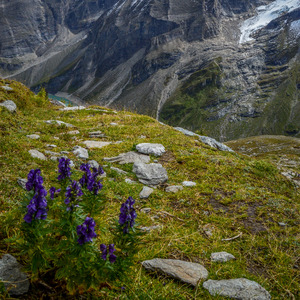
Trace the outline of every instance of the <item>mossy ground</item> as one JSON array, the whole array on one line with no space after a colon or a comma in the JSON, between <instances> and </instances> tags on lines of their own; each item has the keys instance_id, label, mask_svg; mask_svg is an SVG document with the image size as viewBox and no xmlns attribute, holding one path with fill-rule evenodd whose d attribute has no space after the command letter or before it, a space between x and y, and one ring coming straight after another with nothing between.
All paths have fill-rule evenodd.
<instances>
[{"instance_id":1,"label":"mossy ground","mask_svg":"<svg viewBox=\"0 0 300 300\"><path fill-rule=\"evenodd\" d=\"M160 224L162 229L153 231L143 236L143 245L135 260L135 266L128 272L128 281L103 284L98 290L81 291L72 298L82 299L225 299L221 297L213 297L203 288L201 282L197 289L160 275L155 276L146 272L141 265L141 261L158 257L182 259L203 264L209 270L209 279L227 279L244 277L258 282L271 293L273 299L296 299L300 297L299 274L299 191L281 175L275 166L264 160L257 160L237 153L221 152L213 149L190 137L185 136L171 127L162 125L152 118L122 111L116 114L111 111L106 112L99 110L62 111L48 103L44 103L19 83L6 81L15 91L7 92L0 88L0 101L7 99L14 100L18 106L18 112L12 115L4 109L0 109L0 250L0 254L11 253L26 265L26 257L20 257L13 244L8 244L4 239L13 235L23 221L18 209L25 192L17 183L17 179L26 177L29 171L34 168L40 168L48 189L52 185L57 186L57 163L50 160L43 161L30 157L28 150L37 149L43 152L48 149L46 144L56 144L55 152L68 151L85 140L89 140L88 131L101 130L108 137L102 140L124 142L89 151L90 158L108 166L104 168L107 173L102 191L108 200L105 211L96 218L98 229L97 243L110 243L109 231L104 234L100 231L101 225L107 226L118 217L120 205L130 195L137 200L138 223L144 226ZM167 153L158 159L168 171L168 185L180 184L183 180L191 180L197 183L197 187L187 188L175 194L166 193L163 186L157 188L148 200L139 200L139 194L142 189L142 183L131 185L124 182L125 176L112 171L109 167L114 165L128 172L131 179L137 180L132 170L132 164L120 166L102 161L103 157L110 157L135 149L135 145L142 142L162 143L166 147ZM68 298L64 282L58 282L53 279L50 273L41 275L40 280L32 282L30 293L25 299L36 299L45 295L56 298ZM236 260L225 263L211 263L210 254L218 251L227 251L235 256ZM61 120L75 125L80 132L76 140L67 132L71 129L64 126L48 125L43 122L50 119ZM81 161L70 152L69 156L74 162L76 166L74 173L78 172ZM212 237L207 237L203 227L208 224L214 228ZM37 140L31 140L25 136L34 133L40 134L41 138ZM143 207L151 207L150 215L138 211ZM241 233L240 237L231 241L222 241L222 239L236 236ZM288 225L282 228L277 222L284 222ZM110 122L116 122L119 126L111 126ZM0 80L0 87L5 82ZM151 157L152 161L158 158Z\"/></svg>"}]
</instances>

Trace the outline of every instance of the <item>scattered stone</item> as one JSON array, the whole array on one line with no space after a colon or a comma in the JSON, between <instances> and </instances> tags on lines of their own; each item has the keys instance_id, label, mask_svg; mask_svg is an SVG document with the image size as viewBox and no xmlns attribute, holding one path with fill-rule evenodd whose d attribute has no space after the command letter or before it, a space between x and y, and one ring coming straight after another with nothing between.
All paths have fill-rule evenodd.
<instances>
[{"instance_id":1,"label":"scattered stone","mask_svg":"<svg viewBox=\"0 0 300 300\"><path fill-rule=\"evenodd\" d=\"M287 224L283 222L278 222L278 226L279 225L283 227L287 226Z\"/></svg>"},{"instance_id":2,"label":"scattered stone","mask_svg":"<svg viewBox=\"0 0 300 300\"><path fill-rule=\"evenodd\" d=\"M142 190L139 195L139 196L141 199L145 199L149 198L149 197L153 192L154 190L152 188L145 186L144 186Z\"/></svg>"},{"instance_id":3,"label":"scattered stone","mask_svg":"<svg viewBox=\"0 0 300 300\"><path fill-rule=\"evenodd\" d=\"M93 141L84 141L83 143L85 144L87 148L101 148L103 147L111 144L111 142L94 141Z\"/></svg>"},{"instance_id":4,"label":"scattered stone","mask_svg":"<svg viewBox=\"0 0 300 300\"><path fill-rule=\"evenodd\" d=\"M157 163L160 162L156 159L152 161L155 163Z\"/></svg>"},{"instance_id":5,"label":"scattered stone","mask_svg":"<svg viewBox=\"0 0 300 300\"><path fill-rule=\"evenodd\" d=\"M216 296L220 296L229 297L234 299L245 300L267 300L272 299L268 291L267 291L260 285L256 282L243 278L238 279L220 280L209 280L203 283L203 287L208 290L211 295Z\"/></svg>"},{"instance_id":6,"label":"scattered stone","mask_svg":"<svg viewBox=\"0 0 300 300\"><path fill-rule=\"evenodd\" d=\"M132 180L128 178L126 178L125 181L126 183L131 184L136 184L137 182Z\"/></svg>"},{"instance_id":7,"label":"scattered stone","mask_svg":"<svg viewBox=\"0 0 300 300\"><path fill-rule=\"evenodd\" d=\"M65 107L59 110L64 111L71 111L82 110L86 108L83 106L74 106L70 107Z\"/></svg>"},{"instance_id":8,"label":"scattered stone","mask_svg":"<svg viewBox=\"0 0 300 300\"><path fill-rule=\"evenodd\" d=\"M149 232L153 230L160 229L163 227L160 225L152 225L154 226L145 227L141 227L140 229L145 232Z\"/></svg>"},{"instance_id":9,"label":"scattered stone","mask_svg":"<svg viewBox=\"0 0 300 300\"><path fill-rule=\"evenodd\" d=\"M64 121L54 120L49 120L45 121L45 123L50 124L56 124L60 126L65 125L67 127L74 127L74 125L68 123L62 122Z\"/></svg>"},{"instance_id":10,"label":"scattered stone","mask_svg":"<svg viewBox=\"0 0 300 300\"><path fill-rule=\"evenodd\" d=\"M114 142L114 144L120 144L124 142L122 141L118 141Z\"/></svg>"},{"instance_id":11,"label":"scattered stone","mask_svg":"<svg viewBox=\"0 0 300 300\"><path fill-rule=\"evenodd\" d=\"M46 146L50 148L56 148L57 146L53 144L47 144Z\"/></svg>"},{"instance_id":12,"label":"scattered stone","mask_svg":"<svg viewBox=\"0 0 300 300\"><path fill-rule=\"evenodd\" d=\"M32 139L38 139L41 137L37 134L30 134L32 135L28 135L25 137Z\"/></svg>"},{"instance_id":13,"label":"scattered stone","mask_svg":"<svg viewBox=\"0 0 300 300\"><path fill-rule=\"evenodd\" d=\"M215 232L215 228L214 226L210 224L205 224L207 225L203 226L203 230L204 232L209 238L212 237L214 230Z\"/></svg>"},{"instance_id":14,"label":"scattered stone","mask_svg":"<svg viewBox=\"0 0 300 300\"><path fill-rule=\"evenodd\" d=\"M136 175L141 183L148 185L158 185L163 183L167 181L168 177L166 169L160 164L153 163L149 164L139 163L134 163L133 167L133 171Z\"/></svg>"},{"instance_id":15,"label":"scattered stone","mask_svg":"<svg viewBox=\"0 0 300 300\"><path fill-rule=\"evenodd\" d=\"M93 132L89 132L89 137L92 138L102 138L106 137L106 135L100 131L97 131Z\"/></svg>"},{"instance_id":16,"label":"scattered stone","mask_svg":"<svg viewBox=\"0 0 300 300\"><path fill-rule=\"evenodd\" d=\"M160 219L160 216L156 215L152 216L151 219L152 221L156 221L156 220Z\"/></svg>"},{"instance_id":17,"label":"scattered stone","mask_svg":"<svg viewBox=\"0 0 300 300\"><path fill-rule=\"evenodd\" d=\"M118 124L114 122L110 123L111 126L118 126Z\"/></svg>"},{"instance_id":18,"label":"scattered stone","mask_svg":"<svg viewBox=\"0 0 300 300\"><path fill-rule=\"evenodd\" d=\"M55 136L54 138L53 136L53 139L58 140L61 138Z\"/></svg>"},{"instance_id":19,"label":"scattered stone","mask_svg":"<svg viewBox=\"0 0 300 300\"><path fill-rule=\"evenodd\" d=\"M11 112L12 112L12 113L16 111L17 107L15 103L11 100L7 100L5 101L1 103L0 102L0 106L4 107Z\"/></svg>"},{"instance_id":20,"label":"scattered stone","mask_svg":"<svg viewBox=\"0 0 300 300\"><path fill-rule=\"evenodd\" d=\"M57 160L58 162L58 157L56 156L51 156L50 159L51 160L56 162Z\"/></svg>"},{"instance_id":21,"label":"scattered stone","mask_svg":"<svg viewBox=\"0 0 300 300\"><path fill-rule=\"evenodd\" d=\"M18 178L17 182L25 191L26 189L27 178Z\"/></svg>"},{"instance_id":22,"label":"scattered stone","mask_svg":"<svg viewBox=\"0 0 300 300\"><path fill-rule=\"evenodd\" d=\"M4 286L11 296L17 296L22 295L28 292L30 283L29 282L27 275L23 272L20 271L20 270L22 266L17 262L16 258L9 254L4 254L0 260L0 281L4 281Z\"/></svg>"},{"instance_id":23,"label":"scattered stone","mask_svg":"<svg viewBox=\"0 0 300 300\"><path fill-rule=\"evenodd\" d=\"M54 104L54 105L63 107L67 107L66 104L61 101L53 99L51 99L49 98L50 103Z\"/></svg>"},{"instance_id":24,"label":"scattered stone","mask_svg":"<svg viewBox=\"0 0 300 300\"><path fill-rule=\"evenodd\" d=\"M142 135L138 138L143 139L147 138L146 137L145 135Z\"/></svg>"},{"instance_id":25,"label":"scattered stone","mask_svg":"<svg viewBox=\"0 0 300 300\"><path fill-rule=\"evenodd\" d=\"M120 174L127 175L128 173L127 172L115 167L111 167L111 170L113 170Z\"/></svg>"},{"instance_id":26,"label":"scattered stone","mask_svg":"<svg viewBox=\"0 0 300 300\"><path fill-rule=\"evenodd\" d=\"M78 130L74 130L72 131L68 131L67 134L74 135L76 135L80 133Z\"/></svg>"},{"instance_id":27,"label":"scattered stone","mask_svg":"<svg viewBox=\"0 0 300 300\"><path fill-rule=\"evenodd\" d=\"M166 151L164 146L160 144L146 143L141 143L136 146L137 151L143 154L152 154L156 156L160 156L166 152Z\"/></svg>"},{"instance_id":28,"label":"scattered stone","mask_svg":"<svg viewBox=\"0 0 300 300\"><path fill-rule=\"evenodd\" d=\"M182 185L186 187L192 187L196 186L196 183L191 181L186 181L182 182Z\"/></svg>"},{"instance_id":29,"label":"scattered stone","mask_svg":"<svg viewBox=\"0 0 300 300\"><path fill-rule=\"evenodd\" d=\"M151 212L151 208L142 208L140 211L146 214L150 213Z\"/></svg>"},{"instance_id":30,"label":"scattered stone","mask_svg":"<svg viewBox=\"0 0 300 300\"><path fill-rule=\"evenodd\" d=\"M73 153L79 158L84 159L88 159L89 157L88 150L80 146L75 146L73 149Z\"/></svg>"},{"instance_id":31,"label":"scattered stone","mask_svg":"<svg viewBox=\"0 0 300 300\"><path fill-rule=\"evenodd\" d=\"M13 91L13 88L12 88L8 86L1 86L1 88L7 91Z\"/></svg>"},{"instance_id":32,"label":"scattered stone","mask_svg":"<svg viewBox=\"0 0 300 300\"><path fill-rule=\"evenodd\" d=\"M197 136L201 142L219 150L224 151L234 152L231 148L222 143L221 143L210 137L205 136L201 136L191 131L184 129L180 127L175 127L174 129L183 133L188 136Z\"/></svg>"},{"instance_id":33,"label":"scattered stone","mask_svg":"<svg viewBox=\"0 0 300 300\"><path fill-rule=\"evenodd\" d=\"M163 274L168 275L176 279L180 280L184 282L192 285L196 287L199 281L208 277L208 271L201 265L197 263L188 262L179 260L169 259L164 259L154 258L156 259L148 260L141 263L147 270L156 271Z\"/></svg>"},{"instance_id":34,"label":"scattered stone","mask_svg":"<svg viewBox=\"0 0 300 300\"><path fill-rule=\"evenodd\" d=\"M69 151L61 151L60 154L66 155L70 153Z\"/></svg>"},{"instance_id":35,"label":"scattered stone","mask_svg":"<svg viewBox=\"0 0 300 300\"><path fill-rule=\"evenodd\" d=\"M28 151L30 155L34 158L39 158L37 159L45 160L47 159L45 155L37 150L33 149Z\"/></svg>"},{"instance_id":36,"label":"scattered stone","mask_svg":"<svg viewBox=\"0 0 300 300\"><path fill-rule=\"evenodd\" d=\"M232 254L225 252L216 252L211 254L211 261L214 262L226 262L232 260L236 259L235 258Z\"/></svg>"},{"instance_id":37,"label":"scattered stone","mask_svg":"<svg viewBox=\"0 0 300 300\"><path fill-rule=\"evenodd\" d=\"M176 193L181 190L183 190L183 186L179 185L174 185L176 186L170 186L166 187L165 191L168 192Z\"/></svg>"},{"instance_id":38,"label":"scattered stone","mask_svg":"<svg viewBox=\"0 0 300 300\"><path fill-rule=\"evenodd\" d=\"M121 153L121 154L115 157L105 158L103 158L104 161L113 162L111 163L118 162L120 163L118 164L136 163L136 162L149 163L150 161L150 157L147 155L142 154L134 152L135 151L131 151L126 153Z\"/></svg>"},{"instance_id":39,"label":"scattered stone","mask_svg":"<svg viewBox=\"0 0 300 300\"><path fill-rule=\"evenodd\" d=\"M45 153L53 156L57 156L57 157L61 155L59 153L48 150L45 150Z\"/></svg>"},{"instance_id":40,"label":"scattered stone","mask_svg":"<svg viewBox=\"0 0 300 300\"><path fill-rule=\"evenodd\" d=\"M89 162L88 160L88 164L89 164L91 168L95 168L98 169L100 165L99 164L98 162L94 160L90 160Z\"/></svg>"}]
</instances>

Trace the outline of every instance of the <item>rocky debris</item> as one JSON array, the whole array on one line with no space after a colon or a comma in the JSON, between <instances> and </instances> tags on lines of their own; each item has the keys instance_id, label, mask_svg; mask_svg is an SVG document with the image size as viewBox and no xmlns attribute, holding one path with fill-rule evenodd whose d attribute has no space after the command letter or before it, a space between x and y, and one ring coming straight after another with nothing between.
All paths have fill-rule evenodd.
<instances>
[{"instance_id":1,"label":"rocky debris","mask_svg":"<svg viewBox=\"0 0 300 300\"><path fill-rule=\"evenodd\" d=\"M48 120L44 122L47 124L56 124L60 126L64 125L65 126L69 128L74 127L74 125L68 123L62 122L64 121L54 120Z\"/></svg>"},{"instance_id":2,"label":"rocky debris","mask_svg":"<svg viewBox=\"0 0 300 300\"><path fill-rule=\"evenodd\" d=\"M13 91L13 88L12 88L8 86L1 86L1 88L9 92L9 91Z\"/></svg>"},{"instance_id":3,"label":"rocky debris","mask_svg":"<svg viewBox=\"0 0 300 300\"><path fill-rule=\"evenodd\" d=\"M192 187L196 186L196 183L192 181L186 181L182 182L182 185L186 187Z\"/></svg>"},{"instance_id":4,"label":"rocky debris","mask_svg":"<svg viewBox=\"0 0 300 300\"><path fill-rule=\"evenodd\" d=\"M53 156L57 156L57 157L61 155L59 153L48 150L45 150L45 153Z\"/></svg>"},{"instance_id":5,"label":"rocky debris","mask_svg":"<svg viewBox=\"0 0 300 300\"><path fill-rule=\"evenodd\" d=\"M170 186L166 187L165 191L168 192L176 193L181 190L183 190L183 186L179 185L173 185L175 186Z\"/></svg>"},{"instance_id":6,"label":"rocky debris","mask_svg":"<svg viewBox=\"0 0 300 300\"><path fill-rule=\"evenodd\" d=\"M137 182L132 180L128 178L126 178L125 181L126 183L131 184L136 184Z\"/></svg>"},{"instance_id":7,"label":"rocky debris","mask_svg":"<svg viewBox=\"0 0 300 300\"><path fill-rule=\"evenodd\" d=\"M139 163L134 163L133 167L133 171L136 175L141 183L152 186L161 184L167 181L168 177L166 169L160 164L154 163L149 164Z\"/></svg>"},{"instance_id":8,"label":"rocky debris","mask_svg":"<svg viewBox=\"0 0 300 300\"><path fill-rule=\"evenodd\" d=\"M145 163L149 163L150 161L150 157L147 155L142 154L134 152L135 151L131 151L126 153L121 153L121 154L115 157L105 158L103 158L104 161L113 162L111 163L118 162L119 162L119 164L135 163L138 162Z\"/></svg>"},{"instance_id":9,"label":"rocky debris","mask_svg":"<svg viewBox=\"0 0 300 300\"><path fill-rule=\"evenodd\" d=\"M139 195L140 198L143 199L148 199L151 194L152 194L154 190L151 188L146 186L145 185Z\"/></svg>"},{"instance_id":10,"label":"rocky debris","mask_svg":"<svg viewBox=\"0 0 300 300\"><path fill-rule=\"evenodd\" d=\"M84 159L88 159L89 157L88 150L80 146L75 146L73 149L74 156L75 155L79 158Z\"/></svg>"},{"instance_id":11,"label":"rocky debris","mask_svg":"<svg viewBox=\"0 0 300 300\"><path fill-rule=\"evenodd\" d=\"M96 131L92 132L89 132L89 137L92 138L101 138L106 137L106 135L100 131Z\"/></svg>"},{"instance_id":12,"label":"rocky debris","mask_svg":"<svg viewBox=\"0 0 300 300\"><path fill-rule=\"evenodd\" d=\"M175 130L179 131L188 136L194 136L198 137L201 142L219 150L224 151L234 152L231 148L222 143L221 143L210 137L205 136L201 136L191 131L184 129L180 127L174 127Z\"/></svg>"},{"instance_id":13,"label":"rocky debris","mask_svg":"<svg viewBox=\"0 0 300 300\"><path fill-rule=\"evenodd\" d=\"M4 107L8 110L13 113L14 112L16 112L17 107L15 103L11 100L7 100L5 101L1 103L0 102L0 106Z\"/></svg>"},{"instance_id":14,"label":"rocky debris","mask_svg":"<svg viewBox=\"0 0 300 300\"><path fill-rule=\"evenodd\" d=\"M86 109L86 107L82 106L74 106L70 107L66 107L59 109L62 111L73 111Z\"/></svg>"},{"instance_id":15,"label":"rocky debris","mask_svg":"<svg viewBox=\"0 0 300 300\"><path fill-rule=\"evenodd\" d=\"M28 151L30 155L34 158L39 158L37 159L45 160L47 159L45 155L39 151L34 149L32 149Z\"/></svg>"},{"instance_id":16,"label":"rocky debris","mask_svg":"<svg viewBox=\"0 0 300 300\"><path fill-rule=\"evenodd\" d=\"M244 278L238 278L240 279L218 280L209 280L203 283L203 287L208 290L211 295L216 296L220 296L229 297L234 299L245 300L267 300L271 299L270 294L261 286L257 283Z\"/></svg>"},{"instance_id":17,"label":"rocky debris","mask_svg":"<svg viewBox=\"0 0 300 300\"><path fill-rule=\"evenodd\" d=\"M137 145L136 148L138 152L144 154L148 154L148 155L152 154L156 156L160 156L166 152L165 148L164 146L160 144L148 143L141 143Z\"/></svg>"},{"instance_id":18,"label":"rocky debris","mask_svg":"<svg viewBox=\"0 0 300 300\"><path fill-rule=\"evenodd\" d=\"M140 211L146 214L150 213L151 212L151 208L142 208Z\"/></svg>"},{"instance_id":19,"label":"rocky debris","mask_svg":"<svg viewBox=\"0 0 300 300\"><path fill-rule=\"evenodd\" d=\"M30 284L27 275L23 272L20 271L20 270L22 266L17 262L16 258L9 254L4 254L0 260L0 281L4 281L4 286L11 296L17 296L22 295L28 292Z\"/></svg>"},{"instance_id":20,"label":"rocky debris","mask_svg":"<svg viewBox=\"0 0 300 300\"><path fill-rule=\"evenodd\" d=\"M74 135L80 134L81 133L77 130L72 130L74 131L68 131L67 134Z\"/></svg>"},{"instance_id":21,"label":"rocky debris","mask_svg":"<svg viewBox=\"0 0 300 300\"><path fill-rule=\"evenodd\" d=\"M128 173L127 172L115 167L111 167L111 170L115 171L120 174L127 175Z\"/></svg>"},{"instance_id":22,"label":"rocky debris","mask_svg":"<svg viewBox=\"0 0 300 300\"><path fill-rule=\"evenodd\" d=\"M32 134L30 135L26 135L27 138L34 139L38 139L41 137L37 134Z\"/></svg>"},{"instance_id":23,"label":"rocky debris","mask_svg":"<svg viewBox=\"0 0 300 300\"><path fill-rule=\"evenodd\" d=\"M153 230L160 229L163 227L160 225L152 225L154 226L144 227L140 227L141 230L145 232L149 232Z\"/></svg>"},{"instance_id":24,"label":"rocky debris","mask_svg":"<svg viewBox=\"0 0 300 300\"><path fill-rule=\"evenodd\" d=\"M61 101L53 99L49 99L50 103L52 103L54 105L62 107L67 107L66 104Z\"/></svg>"},{"instance_id":25,"label":"rocky debris","mask_svg":"<svg viewBox=\"0 0 300 300\"><path fill-rule=\"evenodd\" d=\"M65 155L67 155L71 152L67 151L61 151L60 154Z\"/></svg>"},{"instance_id":26,"label":"rocky debris","mask_svg":"<svg viewBox=\"0 0 300 300\"><path fill-rule=\"evenodd\" d=\"M152 271L156 271L163 274L168 275L176 279L180 280L184 282L192 285L196 287L199 281L203 279L207 279L208 275L208 271L201 264L184 261L171 259L166 259L154 258L156 259L149 260L142 262L143 267L144 267L148 270Z\"/></svg>"},{"instance_id":27,"label":"rocky debris","mask_svg":"<svg viewBox=\"0 0 300 300\"><path fill-rule=\"evenodd\" d=\"M56 148L57 146L58 145L50 144L45 145L49 148Z\"/></svg>"},{"instance_id":28,"label":"rocky debris","mask_svg":"<svg viewBox=\"0 0 300 300\"><path fill-rule=\"evenodd\" d=\"M281 174L293 182L296 186L300 187L300 180L298 178L300 178L298 173L291 171L283 171L285 172L281 172ZM294 180L297 178L298 180Z\"/></svg>"},{"instance_id":29,"label":"rocky debris","mask_svg":"<svg viewBox=\"0 0 300 300\"><path fill-rule=\"evenodd\" d=\"M111 142L94 141L84 141L83 143L85 144L87 148L101 148L111 144Z\"/></svg>"},{"instance_id":30,"label":"rocky debris","mask_svg":"<svg viewBox=\"0 0 300 300\"><path fill-rule=\"evenodd\" d=\"M91 168L95 168L98 169L100 165L99 164L97 161L93 160L89 160L88 163L89 164Z\"/></svg>"},{"instance_id":31,"label":"rocky debris","mask_svg":"<svg viewBox=\"0 0 300 300\"><path fill-rule=\"evenodd\" d=\"M18 178L17 182L25 191L26 189L27 178Z\"/></svg>"},{"instance_id":32,"label":"rocky debris","mask_svg":"<svg viewBox=\"0 0 300 300\"><path fill-rule=\"evenodd\" d=\"M211 254L211 261L214 262L226 262L232 260L236 259L235 258L232 254L225 252L216 252Z\"/></svg>"}]
</instances>

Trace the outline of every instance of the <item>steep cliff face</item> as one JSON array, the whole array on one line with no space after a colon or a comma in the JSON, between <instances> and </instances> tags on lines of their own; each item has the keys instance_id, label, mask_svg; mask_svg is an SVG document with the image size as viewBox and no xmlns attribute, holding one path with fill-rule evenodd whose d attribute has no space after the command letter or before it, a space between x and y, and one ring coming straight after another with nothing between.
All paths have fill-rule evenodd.
<instances>
[{"instance_id":1,"label":"steep cliff face","mask_svg":"<svg viewBox=\"0 0 300 300\"><path fill-rule=\"evenodd\" d=\"M5 37L0 37L0 75L13 77L33 87L44 84L50 92L63 92L70 97L78 96L87 102L128 109L154 116L173 125L179 125L192 130L198 130L223 140L261 133L282 133L298 135L300 123L297 118L299 93L299 67L296 62L299 57L298 10L283 11L281 16L262 29L253 33L254 40L240 44L242 22L256 14L256 8L274 2L270 0L203 0L199 1L159 0L56 1L34 0L27 6L28 12L19 23L0 19L0 29L5 32ZM22 1L13 0L10 5L1 0L2 13L11 12L10 21L15 19L13 6ZM22 25L28 23L27 35L20 34ZM14 35L18 43L10 43Z\"/></svg>"}]
</instances>

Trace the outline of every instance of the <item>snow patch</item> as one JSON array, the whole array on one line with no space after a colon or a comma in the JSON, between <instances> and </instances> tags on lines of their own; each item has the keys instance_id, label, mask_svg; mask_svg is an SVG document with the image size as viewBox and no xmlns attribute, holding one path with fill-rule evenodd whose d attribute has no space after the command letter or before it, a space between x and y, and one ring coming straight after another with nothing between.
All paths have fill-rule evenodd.
<instances>
[{"instance_id":1,"label":"snow patch","mask_svg":"<svg viewBox=\"0 0 300 300\"><path fill-rule=\"evenodd\" d=\"M241 44L250 41L254 39L250 37L252 33L264 27L268 24L273 20L277 18L283 14L287 13L299 7L300 7L300 0L277 0L266 6L261 6L257 8L257 15L249 19L245 20L240 28L241 33L240 42Z\"/></svg>"}]
</instances>

